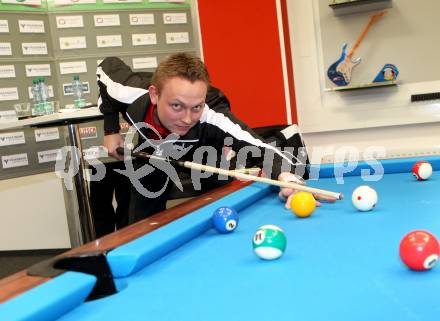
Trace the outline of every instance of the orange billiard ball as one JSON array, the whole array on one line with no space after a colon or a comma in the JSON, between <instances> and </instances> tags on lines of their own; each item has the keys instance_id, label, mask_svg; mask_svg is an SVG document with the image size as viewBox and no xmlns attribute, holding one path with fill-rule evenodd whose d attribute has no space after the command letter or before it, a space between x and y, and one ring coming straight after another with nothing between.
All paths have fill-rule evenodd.
<instances>
[{"instance_id":1,"label":"orange billiard ball","mask_svg":"<svg viewBox=\"0 0 440 321\"><path fill-rule=\"evenodd\" d=\"M295 194L292 198L290 203L292 212L297 216L301 218L309 217L312 214L316 207L316 201L314 197L311 193L301 191L296 193Z\"/></svg>"}]
</instances>

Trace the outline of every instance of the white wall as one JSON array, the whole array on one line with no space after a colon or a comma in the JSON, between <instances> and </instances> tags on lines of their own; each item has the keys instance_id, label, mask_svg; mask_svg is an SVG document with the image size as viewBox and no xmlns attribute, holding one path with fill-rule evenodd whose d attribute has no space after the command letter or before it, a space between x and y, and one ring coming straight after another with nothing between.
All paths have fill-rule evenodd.
<instances>
[{"instance_id":1,"label":"white wall","mask_svg":"<svg viewBox=\"0 0 440 321\"><path fill-rule=\"evenodd\" d=\"M53 173L42 174L0 181L0 202L1 206L0 215L0 251L11 250L36 249L70 248L70 243L65 204L62 185L60 179Z\"/></svg>"},{"instance_id":2,"label":"white wall","mask_svg":"<svg viewBox=\"0 0 440 321\"><path fill-rule=\"evenodd\" d=\"M364 41L362 45L367 49L372 47L380 53L382 44L387 44L387 37L393 34L401 41L406 41L407 50L386 51L386 58L371 54L375 61L393 62L393 57L402 63L399 67L403 81L398 87L392 87L344 92L331 92L326 90L329 85L326 76L328 56L339 51L342 42L349 41L353 43L372 12L368 12L347 16L335 16L327 6L329 0L289 0L288 4L289 24L291 39L298 118L308 147L352 145L362 149L370 145L382 145L394 155L397 151L416 149L439 151L438 140L440 132L440 101L434 101L414 104L410 102L410 94L440 91L440 82L435 80L411 82L408 75L403 76L406 70L411 70L409 63L418 64L429 68L429 63L439 65L436 60L427 62L422 51L431 49L414 47L408 37L418 39L423 36L415 29L411 21L406 20L396 23L403 17L407 19L424 19L425 11L434 7L440 9L440 2L433 0L427 0L431 5L420 6L418 2L405 0L393 1L393 7L383 19L380 31ZM355 77L352 84L371 81L370 77L362 79L362 68L368 69L368 55L366 55L358 70L354 69ZM329 29L337 35L344 29L344 35L335 36L334 41L323 41L323 26L328 39ZM381 68L374 65L375 72ZM440 22L437 18L438 29L440 28ZM406 29L402 31L402 23Z\"/></svg>"}]
</instances>

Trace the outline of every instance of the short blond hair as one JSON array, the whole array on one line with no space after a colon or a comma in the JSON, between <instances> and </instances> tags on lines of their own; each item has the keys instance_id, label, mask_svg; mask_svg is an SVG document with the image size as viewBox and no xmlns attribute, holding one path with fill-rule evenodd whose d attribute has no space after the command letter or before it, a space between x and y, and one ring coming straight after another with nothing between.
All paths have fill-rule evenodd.
<instances>
[{"instance_id":1,"label":"short blond hair","mask_svg":"<svg viewBox=\"0 0 440 321\"><path fill-rule=\"evenodd\" d=\"M176 53L167 57L165 60L161 61L154 73L151 80L151 85L155 86L160 95L164 82L169 79L175 77L179 77L194 82L199 80L205 82L208 88L210 84L209 74L206 67L199 57L189 53Z\"/></svg>"}]
</instances>

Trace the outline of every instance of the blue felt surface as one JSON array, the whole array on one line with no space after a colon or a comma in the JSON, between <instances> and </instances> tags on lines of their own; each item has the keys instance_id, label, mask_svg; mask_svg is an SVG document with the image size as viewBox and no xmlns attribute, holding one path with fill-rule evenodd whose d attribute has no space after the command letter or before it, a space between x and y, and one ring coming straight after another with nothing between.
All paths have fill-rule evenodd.
<instances>
[{"instance_id":1,"label":"blue felt surface","mask_svg":"<svg viewBox=\"0 0 440 321\"><path fill-rule=\"evenodd\" d=\"M0 320L5 321L47 321L56 319L82 303L87 297L95 285L96 279L94 276L75 272L67 272L27 292L0 305Z\"/></svg>"},{"instance_id":2,"label":"blue felt surface","mask_svg":"<svg viewBox=\"0 0 440 321\"><path fill-rule=\"evenodd\" d=\"M218 208L222 206L230 206L234 208L238 211L261 198L270 192L270 186L262 184L253 184L243 189L242 194L231 194L207 206L165 226L164 227L117 248L109 253L107 258L114 277L122 277L127 276L135 272L169 252L175 249L203 233L212 227L211 217L213 212ZM246 193L246 200L241 196Z\"/></svg>"},{"instance_id":3,"label":"blue felt surface","mask_svg":"<svg viewBox=\"0 0 440 321\"><path fill-rule=\"evenodd\" d=\"M413 166L415 162L424 160L430 162L434 170L440 170L440 157L436 156L431 156L429 157L422 157L402 159L390 159L378 161L377 160L365 162L351 162L332 164L309 165L310 176L314 179L327 178L338 176L349 176L376 175L378 170L386 174L411 172Z\"/></svg>"},{"instance_id":4,"label":"blue felt surface","mask_svg":"<svg viewBox=\"0 0 440 321\"><path fill-rule=\"evenodd\" d=\"M435 320L440 312L438 297L440 290L440 266L429 272L411 272L401 263L398 254L399 240L412 229L426 229L440 236L440 199L438 195L440 180L439 172L435 172L429 181L418 182L408 173L389 174L377 181L365 181L359 176L345 177L340 185L333 177L309 183L320 188L343 192L347 198L334 204L323 204L309 219L299 219L286 210L274 194L267 194L240 211L240 222L234 234L221 235L211 229L132 275L117 281L122 285L120 293L101 300L86 303L64 316L61 320L214 320L300 320L304 321L353 320ZM276 224L284 229L288 240L286 254L278 260L269 262L259 260L252 251L252 237L256 229L263 224ZM356 212L351 203L351 194L355 187L366 184L374 187L380 196L376 210L369 212ZM233 194L246 199L246 193L241 191ZM145 238L145 245L156 240ZM156 233L156 237L163 238L162 234Z\"/></svg>"}]
</instances>

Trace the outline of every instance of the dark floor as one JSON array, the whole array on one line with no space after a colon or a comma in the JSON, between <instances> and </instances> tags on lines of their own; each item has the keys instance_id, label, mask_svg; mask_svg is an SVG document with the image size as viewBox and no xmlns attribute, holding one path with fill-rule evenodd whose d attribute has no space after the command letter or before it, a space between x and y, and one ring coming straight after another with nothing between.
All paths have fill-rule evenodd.
<instances>
[{"instance_id":1,"label":"dark floor","mask_svg":"<svg viewBox=\"0 0 440 321\"><path fill-rule=\"evenodd\" d=\"M37 250L33 251L29 250L23 251L6 251L0 252L0 279L27 268L37 263L50 258L54 256L64 252L69 249L52 249L50 250Z\"/></svg>"},{"instance_id":2,"label":"dark floor","mask_svg":"<svg viewBox=\"0 0 440 321\"><path fill-rule=\"evenodd\" d=\"M49 250L34 250L12 251L0 251L0 279L27 268L35 264L67 251L69 249L51 249ZM167 208L173 207L191 198L181 198L173 200L167 202Z\"/></svg>"}]
</instances>

